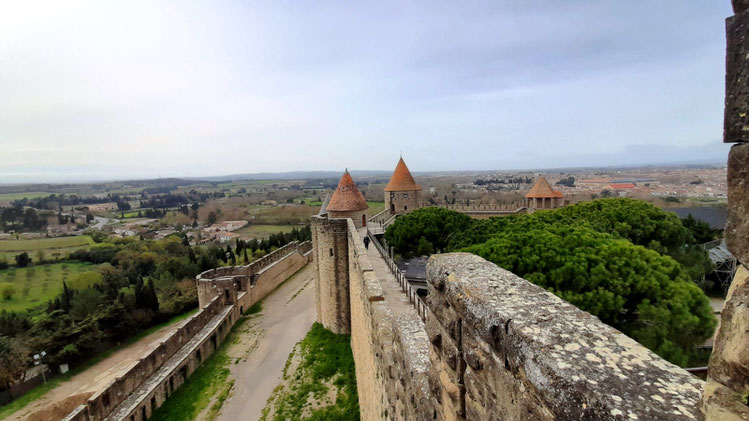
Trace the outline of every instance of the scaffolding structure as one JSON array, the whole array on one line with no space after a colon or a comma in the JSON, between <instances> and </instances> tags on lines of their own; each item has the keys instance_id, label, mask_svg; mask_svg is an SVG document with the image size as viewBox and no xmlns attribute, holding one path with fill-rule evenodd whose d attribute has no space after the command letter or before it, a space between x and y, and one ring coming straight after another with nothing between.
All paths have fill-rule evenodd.
<instances>
[{"instance_id":1,"label":"scaffolding structure","mask_svg":"<svg viewBox=\"0 0 749 421\"><path fill-rule=\"evenodd\" d=\"M714 268L714 274L718 279L724 292L727 292L737 268L737 259L728 249L724 240L716 240L702 245L705 250L707 250L709 258L713 264Z\"/></svg>"}]
</instances>

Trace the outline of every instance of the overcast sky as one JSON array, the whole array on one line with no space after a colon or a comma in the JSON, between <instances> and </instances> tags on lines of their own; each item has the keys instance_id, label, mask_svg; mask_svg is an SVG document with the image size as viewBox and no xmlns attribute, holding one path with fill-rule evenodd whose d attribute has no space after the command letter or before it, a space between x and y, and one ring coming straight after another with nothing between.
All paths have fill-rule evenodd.
<instances>
[{"instance_id":1,"label":"overcast sky","mask_svg":"<svg viewBox=\"0 0 749 421\"><path fill-rule=\"evenodd\" d=\"M364 169L393 169L401 150L412 171L534 168L725 160L728 148L721 144L724 83L724 19L732 14L729 0L545 0L382 2L271 1L259 3L240 1L23 1L2 2L0 21L0 182L48 181L215 175L266 171Z\"/></svg>"}]
</instances>

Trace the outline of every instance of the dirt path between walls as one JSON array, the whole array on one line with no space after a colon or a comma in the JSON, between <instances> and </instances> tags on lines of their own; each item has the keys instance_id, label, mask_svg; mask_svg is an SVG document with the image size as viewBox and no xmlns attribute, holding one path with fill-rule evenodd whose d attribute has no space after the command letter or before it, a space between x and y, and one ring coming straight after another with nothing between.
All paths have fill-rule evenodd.
<instances>
[{"instance_id":1,"label":"dirt path between walls","mask_svg":"<svg viewBox=\"0 0 749 421\"><path fill-rule=\"evenodd\" d=\"M314 264L307 265L265 298L262 302L262 311L258 317L252 319L240 336L240 340L230 346L226 353L235 361L230 367L231 374L227 381L235 380L231 395L223 404L217 419L226 421L243 420L257 420L276 386L280 383L283 370L287 360L295 345L306 336L316 318L314 282Z\"/></svg>"}]
</instances>

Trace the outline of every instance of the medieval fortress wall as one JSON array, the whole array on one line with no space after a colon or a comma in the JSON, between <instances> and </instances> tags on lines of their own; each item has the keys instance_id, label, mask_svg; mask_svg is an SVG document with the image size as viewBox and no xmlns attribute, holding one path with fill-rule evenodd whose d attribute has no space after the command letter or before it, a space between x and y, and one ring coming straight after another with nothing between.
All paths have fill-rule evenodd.
<instances>
[{"instance_id":1,"label":"medieval fortress wall","mask_svg":"<svg viewBox=\"0 0 749 421\"><path fill-rule=\"evenodd\" d=\"M214 353L243 312L260 300L309 262L312 257L312 245L310 241L302 243L293 242L246 266L217 268L197 275L200 311L188 319L186 323L137 362L108 386L95 394L66 417L66 421L113 420L146 420L178 388L182 385L204 360Z\"/></svg>"},{"instance_id":2,"label":"medieval fortress wall","mask_svg":"<svg viewBox=\"0 0 749 421\"><path fill-rule=\"evenodd\" d=\"M322 314L336 314L334 318L319 317L322 323L333 321L336 329L346 325L340 319L348 314L359 391L361 414L363 420L430 419L447 420L460 419L491 420L502 414L507 420L598 419L641 419L678 420L699 419L699 403L703 382L680 368L662 359L628 337L548 292L476 256L460 253L437 255L430 259L427 276L429 286L427 323L423 322L413 306L395 316L381 283L374 274L373 263L364 249L361 236L350 220L316 217L312 227L317 242L333 243L330 225L339 227L334 235L347 237L346 251L336 257L346 262L348 269L344 279L333 280L336 272L320 271L318 281L327 295L318 297ZM334 299L348 296L348 312Z\"/></svg>"},{"instance_id":3,"label":"medieval fortress wall","mask_svg":"<svg viewBox=\"0 0 749 421\"><path fill-rule=\"evenodd\" d=\"M413 308L403 310L390 279L376 271L386 257L366 253L362 245L361 230L354 222L331 214L313 218L313 239L317 261L318 320L333 331L351 333L362 419L509 420L696 420L749 421L749 406L743 401L749 393L749 171L749 0L732 0L735 16L727 19L726 95L724 141L733 144L728 159L728 221L725 233L727 245L740 263L727 297L709 366L706 383L668 362L620 332L535 285L474 255L456 253L431 256L427 268L428 289L425 324ZM390 183L400 187L390 191L409 191L415 184L401 159ZM382 223L393 218L394 209L387 209L372 219L382 232ZM505 209L457 209L464 212L506 212ZM400 301L409 302L404 293Z\"/></svg>"}]
</instances>

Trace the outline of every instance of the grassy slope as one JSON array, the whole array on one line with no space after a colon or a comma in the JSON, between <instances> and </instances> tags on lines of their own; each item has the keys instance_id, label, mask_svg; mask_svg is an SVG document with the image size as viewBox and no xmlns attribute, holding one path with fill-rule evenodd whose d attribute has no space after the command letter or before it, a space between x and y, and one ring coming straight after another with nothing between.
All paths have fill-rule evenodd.
<instances>
[{"instance_id":1,"label":"grassy slope","mask_svg":"<svg viewBox=\"0 0 749 421\"><path fill-rule=\"evenodd\" d=\"M290 380L287 387L280 387L275 390L263 412L261 420L266 421L270 419L277 421L306 419L313 420L359 420L358 397L353 356L350 344L350 336L335 334L324 328L319 323L315 323L310 331L294 350L300 352L301 362L294 373L287 373L293 355L290 356L283 374L285 380ZM335 402L324 405L331 383L337 387ZM315 409L308 408L311 400L319 403Z\"/></svg>"},{"instance_id":2,"label":"grassy slope","mask_svg":"<svg viewBox=\"0 0 749 421\"><path fill-rule=\"evenodd\" d=\"M75 368L64 374L54 378L46 383L31 389L28 393L4 406L0 407L0 420L4 419L15 412L20 410L35 400L38 399L61 383L69 380L74 376L88 369L107 358L114 353L135 343L160 329L183 320L196 313L199 309L195 309L176 316L165 322L142 331L130 338L125 342L102 353L91 359L82 365Z\"/></svg>"},{"instance_id":3,"label":"grassy slope","mask_svg":"<svg viewBox=\"0 0 749 421\"><path fill-rule=\"evenodd\" d=\"M21 268L11 268L0 271L0 282L8 282L14 285L16 292L10 300L0 299L0 310L17 311L23 311L47 303L50 299L54 299L62 290L62 280L69 282L79 274L94 270L98 266L90 263L68 262Z\"/></svg>"}]
</instances>

